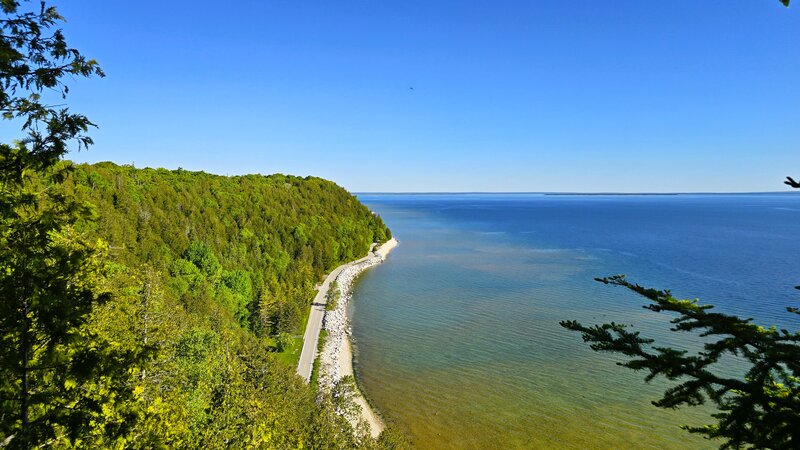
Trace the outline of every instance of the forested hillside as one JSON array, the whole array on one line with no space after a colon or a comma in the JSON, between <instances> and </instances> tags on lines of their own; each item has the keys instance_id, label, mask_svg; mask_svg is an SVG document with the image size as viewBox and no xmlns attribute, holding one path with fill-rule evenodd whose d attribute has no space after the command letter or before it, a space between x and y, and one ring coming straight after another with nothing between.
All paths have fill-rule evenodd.
<instances>
[{"instance_id":1,"label":"forested hillside","mask_svg":"<svg viewBox=\"0 0 800 450\"><path fill-rule=\"evenodd\" d=\"M327 272L342 263L365 255L371 242L383 242L392 236L383 222L354 197L334 183L315 177L302 178L282 175L225 177L181 170L141 169L109 163L76 166L72 176L61 186L67 194L95 205L98 220L85 223L85 231L106 241L113 260L130 268L145 265L162 274L168 294L179 300L189 312L204 314L218 304L243 327L267 335L293 331L302 325L315 283Z\"/></svg>"},{"instance_id":2,"label":"forested hillside","mask_svg":"<svg viewBox=\"0 0 800 450\"><path fill-rule=\"evenodd\" d=\"M394 447L396 439L391 430L380 441L354 437L348 423L334 413L333 399L316 400L315 393L294 374L295 366L279 360L280 341L270 337L282 333L297 334L305 319L315 284L330 268L365 254L373 241L384 242L390 233L382 221L345 190L326 180L279 175L226 177L181 170L142 169L105 163L74 166L62 184L40 181L40 188L90 206L92 216L78 221L65 235L81 236L101 249L95 274L85 282L108 297L97 302L80 333L90 337L92 363L106 368L85 379L44 375L40 381L67 391L81 389L72 407L80 408L85 401L88 420L77 429L54 427L37 433L52 435L51 445L70 447L203 448L313 448ZM59 349L76 361L84 352L64 345ZM48 414L48 406L36 413ZM59 163L59 171L70 163Z\"/></svg>"},{"instance_id":3,"label":"forested hillside","mask_svg":"<svg viewBox=\"0 0 800 450\"><path fill-rule=\"evenodd\" d=\"M353 432L346 420L334 413L338 400L318 395L297 376L289 349L303 324L315 284L323 274L340 263L365 254L372 242L386 241L390 231L347 191L326 180L278 175L227 177L183 171L141 169L108 163L75 167L62 159L70 148L87 149L94 143L88 132L96 125L85 116L68 109L66 81L105 76L98 63L68 45L59 26L65 19L47 2L3 1L0 5L0 119L10 122L19 134L0 148L0 449L61 448L231 448L396 448L403 440L390 428L376 441Z\"/></svg>"}]
</instances>

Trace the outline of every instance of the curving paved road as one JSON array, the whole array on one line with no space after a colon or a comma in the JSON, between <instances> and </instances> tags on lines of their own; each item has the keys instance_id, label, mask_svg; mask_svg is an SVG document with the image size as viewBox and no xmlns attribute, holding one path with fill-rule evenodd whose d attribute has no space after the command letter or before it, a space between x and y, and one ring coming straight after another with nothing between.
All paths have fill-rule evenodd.
<instances>
[{"instance_id":1,"label":"curving paved road","mask_svg":"<svg viewBox=\"0 0 800 450\"><path fill-rule=\"evenodd\" d=\"M359 259L342 265L333 270L326 278L320 287L313 301L308 321L303 339L304 341L297 369L297 373L308 383L310 379L314 361L317 355L318 341L326 306L327 299L327 295L330 285L336 278L342 270L349 266L359 263L367 259L376 256L373 252L375 244L372 244L368 253L365 257Z\"/></svg>"}]
</instances>

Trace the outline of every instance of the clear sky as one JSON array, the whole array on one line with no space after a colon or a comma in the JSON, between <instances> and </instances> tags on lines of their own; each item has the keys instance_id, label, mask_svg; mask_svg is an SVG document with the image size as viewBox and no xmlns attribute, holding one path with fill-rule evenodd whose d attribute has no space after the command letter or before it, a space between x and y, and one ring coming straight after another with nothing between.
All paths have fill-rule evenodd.
<instances>
[{"instance_id":1,"label":"clear sky","mask_svg":"<svg viewBox=\"0 0 800 450\"><path fill-rule=\"evenodd\" d=\"M56 3L69 22L64 28L69 43L100 62L108 77L74 82L69 104L99 124L91 151L69 154L76 161L103 161L231 174L277 172L325 177L353 191L617 191L621 192L754 191L783 190L782 177L800 174L800 2L787 10L776 0L401 1L145 1L71 0Z\"/></svg>"}]
</instances>

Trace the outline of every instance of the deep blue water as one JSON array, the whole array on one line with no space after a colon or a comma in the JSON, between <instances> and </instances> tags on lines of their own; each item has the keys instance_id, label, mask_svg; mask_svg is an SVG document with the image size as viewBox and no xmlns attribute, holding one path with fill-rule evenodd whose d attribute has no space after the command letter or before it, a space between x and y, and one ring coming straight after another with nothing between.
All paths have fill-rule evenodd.
<instances>
[{"instance_id":1,"label":"deep blue water","mask_svg":"<svg viewBox=\"0 0 800 450\"><path fill-rule=\"evenodd\" d=\"M663 412L649 405L667 385L658 382L645 387L640 376L614 366L614 356L591 353L576 334L560 329L558 320L577 319L590 324L613 320L634 324L640 331L665 343L690 347L698 341L668 332L668 318L640 309L643 301L631 293L595 282L594 277L623 273L641 285L670 289L677 297L698 298L724 312L753 317L758 323L798 329L797 316L786 313L784 307L800 305L800 267L793 263L800 253L800 197L789 194L645 196L609 196L477 195L358 195L359 199L383 217L401 243L386 263L366 273L356 287L352 310L357 372L362 385L379 410L423 448L551 448L658 448L715 447L707 442L688 437L676 425L703 422L703 411Z\"/></svg>"}]
</instances>

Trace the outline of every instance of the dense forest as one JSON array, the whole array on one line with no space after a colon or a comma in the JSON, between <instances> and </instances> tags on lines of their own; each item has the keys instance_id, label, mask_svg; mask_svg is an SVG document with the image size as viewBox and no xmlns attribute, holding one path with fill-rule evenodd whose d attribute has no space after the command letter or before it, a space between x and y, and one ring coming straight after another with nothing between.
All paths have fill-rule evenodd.
<instances>
[{"instance_id":1,"label":"dense forest","mask_svg":"<svg viewBox=\"0 0 800 450\"><path fill-rule=\"evenodd\" d=\"M93 204L98 219L82 222L79 231L106 241L113 261L125 267L147 267L160 275L166 294L179 300L187 312L208 315L219 305L243 328L261 336L295 331L303 325L316 282L326 273L342 263L365 255L371 242L383 242L392 236L381 220L342 188L328 181L312 177L302 178L285 175L225 177L182 170L144 169L101 163L76 166L70 176L60 187L63 194Z\"/></svg>"},{"instance_id":2,"label":"dense forest","mask_svg":"<svg viewBox=\"0 0 800 450\"><path fill-rule=\"evenodd\" d=\"M86 213L57 234L71 246L88 245L96 249L92 269L83 272L81 283L98 293L86 320L76 327L75 333L90 337L87 346L68 342L53 348L74 364L90 357L91 373L64 376L56 370L42 370L28 377L30 387L64 403L55 405L44 397L30 414L43 423L30 440L56 447L213 448L394 448L402 439L391 428L378 441L355 435L347 422L335 413L335 398L320 398L296 376L292 359L281 358L282 335L300 335L317 282L331 268L366 254L370 244L387 240L391 234L381 220L342 188L327 180L279 175L226 177L182 170L140 169L108 163L75 166L63 161L54 168L58 182L51 177L32 177L32 190L50 193L41 204L67 199ZM60 406L82 411L79 427L48 418ZM1 442L19 428L12 416L4 415ZM17 380L3 380L3 392L14 392ZM28 447L22 439L11 439L10 447ZM13 402L7 401L4 410L14 411Z\"/></svg>"},{"instance_id":3,"label":"dense forest","mask_svg":"<svg viewBox=\"0 0 800 450\"><path fill-rule=\"evenodd\" d=\"M318 394L296 375L292 346L297 344L317 281L335 265L365 255L371 243L387 241L391 234L382 221L342 188L320 178L277 175L226 177L180 170L140 169L108 163L76 166L63 159L69 148L88 149L93 143L88 131L96 125L84 115L70 111L65 102L69 89L64 81L105 75L98 63L70 47L58 25L65 20L54 7L43 2L1 1L0 10L0 118L19 128L19 138L0 144L0 448L396 448L406 444L391 426L376 440L354 431L335 411L342 400Z\"/></svg>"}]
</instances>

